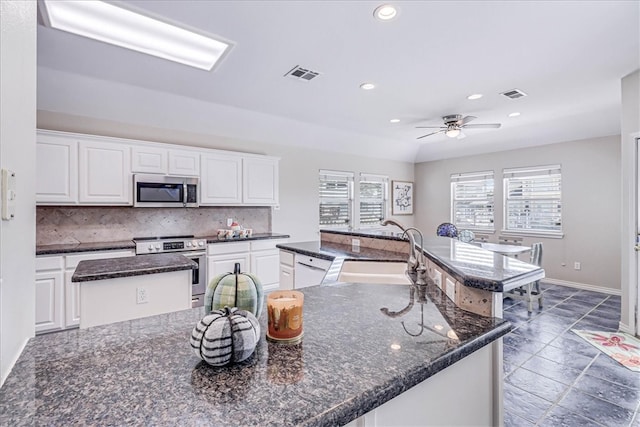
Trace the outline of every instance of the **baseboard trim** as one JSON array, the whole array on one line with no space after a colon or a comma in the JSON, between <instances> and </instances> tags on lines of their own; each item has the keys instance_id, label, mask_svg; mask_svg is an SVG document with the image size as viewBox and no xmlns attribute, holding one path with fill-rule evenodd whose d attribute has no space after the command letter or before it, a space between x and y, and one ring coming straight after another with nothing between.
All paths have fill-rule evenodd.
<instances>
[{"instance_id":1,"label":"baseboard trim","mask_svg":"<svg viewBox=\"0 0 640 427\"><path fill-rule=\"evenodd\" d=\"M598 292L612 295L621 296L621 289L613 289L605 287L598 286L562 280L550 278L544 278L542 282L556 285L560 285L574 288L578 289Z\"/></svg>"},{"instance_id":2,"label":"baseboard trim","mask_svg":"<svg viewBox=\"0 0 640 427\"><path fill-rule=\"evenodd\" d=\"M633 336L635 334L635 330L628 325L622 322L619 322L619 326L618 330L621 332L627 333Z\"/></svg>"}]
</instances>

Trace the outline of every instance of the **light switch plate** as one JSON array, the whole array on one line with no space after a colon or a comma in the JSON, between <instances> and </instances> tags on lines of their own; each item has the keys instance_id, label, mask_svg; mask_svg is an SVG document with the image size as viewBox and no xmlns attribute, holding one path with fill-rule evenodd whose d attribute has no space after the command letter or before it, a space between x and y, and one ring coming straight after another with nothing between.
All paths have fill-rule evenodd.
<instances>
[{"instance_id":1,"label":"light switch plate","mask_svg":"<svg viewBox=\"0 0 640 427\"><path fill-rule=\"evenodd\" d=\"M16 180L15 172L6 169L2 169L1 174L1 186L2 208L2 220L10 220L15 218L15 216Z\"/></svg>"}]
</instances>

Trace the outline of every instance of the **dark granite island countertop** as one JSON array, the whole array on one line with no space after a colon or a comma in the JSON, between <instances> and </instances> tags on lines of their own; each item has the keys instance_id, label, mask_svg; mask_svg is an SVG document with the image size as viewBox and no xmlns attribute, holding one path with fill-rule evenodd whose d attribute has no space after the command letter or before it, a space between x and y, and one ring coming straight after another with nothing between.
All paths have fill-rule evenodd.
<instances>
[{"instance_id":1,"label":"dark granite island countertop","mask_svg":"<svg viewBox=\"0 0 640 427\"><path fill-rule=\"evenodd\" d=\"M72 277L72 282L83 282L108 279L127 277L194 269L198 268L198 264L182 255L174 253L165 253L163 254L156 254L142 255L127 257L80 261Z\"/></svg>"},{"instance_id":2,"label":"dark granite island countertop","mask_svg":"<svg viewBox=\"0 0 640 427\"><path fill-rule=\"evenodd\" d=\"M77 425L194 426L198 425L289 426L330 426L346 424L393 398L423 386L438 372L440 377L452 368L468 364L510 330L510 324L500 319L479 316L459 309L435 286L426 286L423 305L418 303L403 316L390 318L380 309L399 310L408 304L412 287L405 285L337 284L305 288L304 337L299 345L274 344L265 340L266 309L261 316L262 338L254 354L246 362L228 367L214 368L200 361L190 348L189 337L193 327L204 314L203 307L92 328L38 336L30 340L0 391L0 425ZM502 381L501 367L493 367L494 381ZM457 395L471 387L458 385L449 391ZM487 368L473 365L479 376L487 375ZM487 392L484 388L473 397L481 400Z\"/></svg>"}]
</instances>

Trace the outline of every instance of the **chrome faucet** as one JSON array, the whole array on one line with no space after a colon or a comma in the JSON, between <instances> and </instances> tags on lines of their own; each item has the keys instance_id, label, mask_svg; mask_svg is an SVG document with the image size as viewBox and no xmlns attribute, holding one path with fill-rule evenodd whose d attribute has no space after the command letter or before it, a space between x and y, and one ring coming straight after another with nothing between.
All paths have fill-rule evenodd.
<instances>
[{"instance_id":1,"label":"chrome faucet","mask_svg":"<svg viewBox=\"0 0 640 427\"><path fill-rule=\"evenodd\" d=\"M407 260L408 269L416 273L417 281L416 279L416 284L423 285L427 283L425 279L427 272L426 264L422 248L423 246L423 235L420 230L414 227L406 227L395 221L390 219L386 219L381 224L382 226L391 225L395 225L403 231L402 238L407 234L410 244L410 251L408 261ZM420 250L416 246L415 236L411 233L414 232L418 234L420 238Z\"/></svg>"}]
</instances>

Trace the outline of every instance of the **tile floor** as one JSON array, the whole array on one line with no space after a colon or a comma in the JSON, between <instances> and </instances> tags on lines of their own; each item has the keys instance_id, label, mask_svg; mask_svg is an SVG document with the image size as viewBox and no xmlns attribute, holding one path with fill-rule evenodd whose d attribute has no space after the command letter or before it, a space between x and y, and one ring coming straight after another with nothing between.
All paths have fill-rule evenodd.
<instances>
[{"instance_id":1,"label":"tile floor","mask_svg":"<svg viewBox=\"0 0 640 427\"><path fill-rule=\"evenodd\" d=\"M504 367L505 379L504 388L505 426L581 426L625 426L640 427L640 374L625 368L578 337L571 329L603 330L616 331L620 318L620 297L611 295L542 283L543 307L528 315L525 302L509 299L504 299L504 318L512 322L514 330L504 338Z\"/></svg>"}]
</instances>

